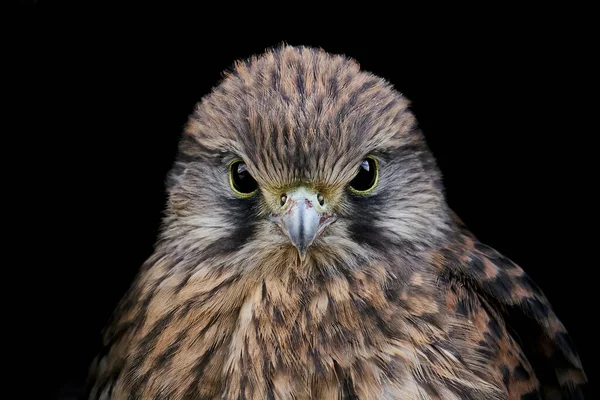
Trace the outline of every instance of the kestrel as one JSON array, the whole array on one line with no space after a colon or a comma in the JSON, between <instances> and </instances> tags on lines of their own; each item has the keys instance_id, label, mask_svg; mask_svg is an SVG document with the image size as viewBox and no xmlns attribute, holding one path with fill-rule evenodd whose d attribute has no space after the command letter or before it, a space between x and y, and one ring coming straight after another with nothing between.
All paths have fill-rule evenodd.
<instances>
[{"instance_id":1,"label":"kestrel","mask_svg":"<svg viewBox=\"0 0 600 400\"><path fill-rule=\"evenodd\" d=\"M440 172L405 98L385 80L360 69L356 60L307 47L281 46L236 64L196 107L181 137L179 152L167 182L168 198L161 232L153 252L120 303L103 335L105 350L95 359L90 372L89 399L539 399L576 398L586 378L571 340L543 293L521 268L471 234L447 205Z\"/></svg>"}]
</instances>

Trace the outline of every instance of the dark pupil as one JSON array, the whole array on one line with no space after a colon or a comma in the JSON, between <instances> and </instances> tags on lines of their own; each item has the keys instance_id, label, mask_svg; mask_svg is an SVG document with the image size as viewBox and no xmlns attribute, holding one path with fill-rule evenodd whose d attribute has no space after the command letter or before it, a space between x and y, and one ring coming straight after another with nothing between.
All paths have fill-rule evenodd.
<instances>
[{"instance_id":1,"label":"dark pupil","mask_svg":"<svg viewBox=\"0 0 600 400\"><path fill-rule=\"evenodd\" d=\"M247 170L245 163L241 162L236 162L232 167L232 178L235 189L242 193L250 193L257 189L257 183Z\"/></svg>"},{"instance_id":2,"label":"dark pupil","mask_svg":"<svg viewBox=\"0 0 600 400\"><path fill-rule=\"evenodd\" d=\"M367 190L371 188L375 182L376 172L376 166L374 160L367 158L362 161L359 171L355 178L350 182L350 186L356 190L361 191Z\"/></svg>"}]
</instances>

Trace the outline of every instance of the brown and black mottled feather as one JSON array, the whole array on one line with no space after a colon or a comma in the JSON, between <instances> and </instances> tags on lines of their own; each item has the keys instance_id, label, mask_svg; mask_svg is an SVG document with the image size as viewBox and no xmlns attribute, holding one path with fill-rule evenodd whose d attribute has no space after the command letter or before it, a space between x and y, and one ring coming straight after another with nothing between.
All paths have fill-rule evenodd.
<instances>
[{"instance_id":1,"label":"brown and black mottled feather","mask_svg":"<svg viewBox=\"0 0 600 400\"><path fill-rule=\"evenodd\" d=\"M504 362L497 365L510 392L522 393L530 389L529 398L558 399L581 399L582 395L580 387L586 380L579 358L566 330L553 311L542 291L519 266L495 250L478 241L459 218L455 215L458 231L457 242L443 251L441 264L441 278L449 288L449 304L473 320L480 318L479 314L486 314L487 327L482 329L482 345L491 349L498 349L498 342L509 341L509 348L514 354ZM506 357L506 349L501 356Z\"/></svg>"},{"instance_id":2,"label":"brown and black mottled feather","mask_svg":"<svg viewBox=\"0 0 600 400\"><path fill-rule=\"evenodd\" d=\"M97 357L90 371L89 399L321 399L495 400L575 398L586 377L565 329L540 290L520 268L472 236L447 206L439 171L405 99L384 80L361 70L355 61L311 48L282 46L240 63L198 104L187 125L168 183L168 199L162 230L153 253L118 306L103 335L105 351ZM309 247L304 259L272 219L282 214L282 194L299 190L324 197L319 209L338 219L324 229ZM259 188L252 195L240 196L233 191L228 177L232 161L242 159ZM372 190L361 194L348 189L366 156L377 161L378 180Z\"/></svg>"}]
</instances>

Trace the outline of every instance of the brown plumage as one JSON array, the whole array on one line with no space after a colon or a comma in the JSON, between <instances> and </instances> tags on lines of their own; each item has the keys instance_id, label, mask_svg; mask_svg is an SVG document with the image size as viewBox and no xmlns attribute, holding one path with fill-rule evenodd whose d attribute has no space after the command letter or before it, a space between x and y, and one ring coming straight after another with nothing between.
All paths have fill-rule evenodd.
<instances>
[{"instance_id":1,"label":"brown plumage","mask_svg":"<svg viewBox=\"0 0 600 400\"><path fill-rule=\"evenodd\" d=\"M476 239L446 205L439 171L404 97L382 79L361 70L355 61L319 50L282 46L237 65L209 95L202 99L188 123L168 183L168 202L163 227L153 255L147 260L104 333L105 352L96 359L90 374L90 399L547 399L575 397L585 378L578 356L546 298L520 267Z\"/></svg>"}]
</instances>

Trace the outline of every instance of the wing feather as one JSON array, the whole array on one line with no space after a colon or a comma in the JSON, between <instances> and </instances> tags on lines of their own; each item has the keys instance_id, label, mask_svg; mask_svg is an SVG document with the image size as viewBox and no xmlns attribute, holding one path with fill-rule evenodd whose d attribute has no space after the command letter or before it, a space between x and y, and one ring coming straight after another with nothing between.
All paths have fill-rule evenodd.
<instances>
[{"instance_id":1,"label":"wing feather","mask_svg":"<svg viewBox=\"0 0 600 400\"><path fill-rule=\"evenodd\" d=\"M483 328L483 345L497 346L492 353L498 358L505 357L504 362L497 363L507 385L510 398L518 398L526 394L534 398L551 399L582 399L581 387L587 380L579 357L566 329L554 312L548 300L542 291L520 267L492 248L480 242L467 228L459 218L455 216L459 234L455 241L443 251L441 264L441 277L449 286L449 294L458 312L466 313L471 318L476 318L478 313L484 313L487 322ZM522 382L536 382L538 394L531 391L531 385Z\"/></svg>"}]
</instances>

